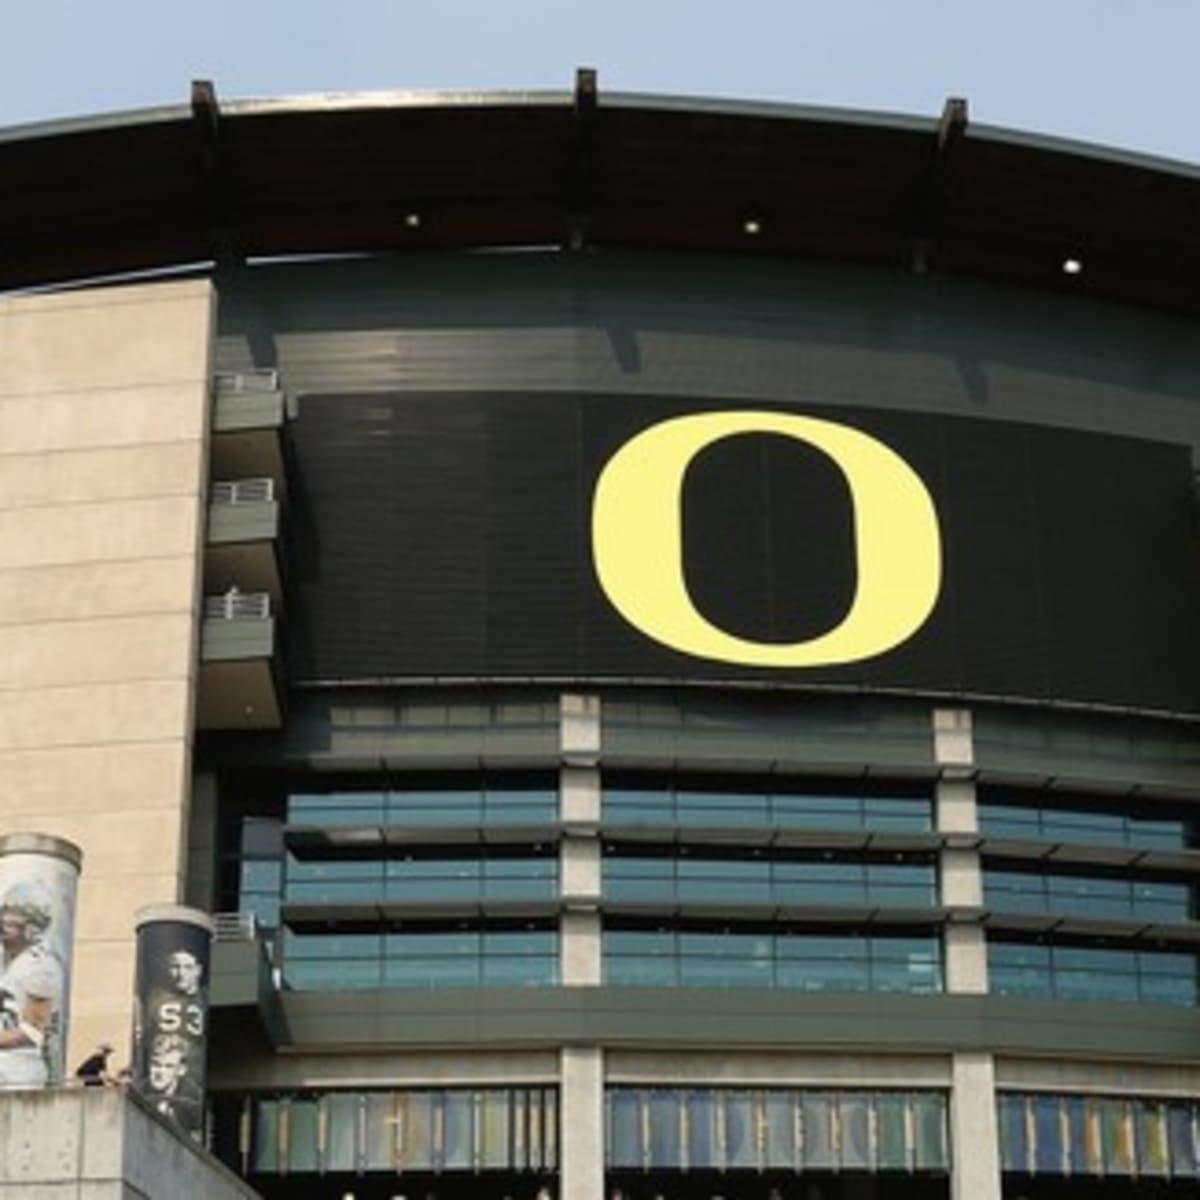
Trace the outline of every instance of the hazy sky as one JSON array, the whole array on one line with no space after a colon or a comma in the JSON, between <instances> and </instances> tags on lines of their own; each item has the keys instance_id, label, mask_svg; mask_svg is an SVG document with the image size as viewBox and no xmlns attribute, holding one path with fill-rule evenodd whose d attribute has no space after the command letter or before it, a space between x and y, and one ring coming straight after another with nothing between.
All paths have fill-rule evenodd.
<instances>
[{"instance_id":1,"label":"hazy sky","mask_svg":"<svg viewBox=\"0 0 1200 1200\"><path fill-rule=\"evenodd\" d=\"M601 89L764 99L935 115L947 94L966 95L974 121L1047 132L1200 163L1200 0L721 0L346 0L0 0L0 127L56 117L185 101L191 78L212 78L221 98L398 88L566 88L578 64L599 68Z\"/></svg>"}]
</instances>

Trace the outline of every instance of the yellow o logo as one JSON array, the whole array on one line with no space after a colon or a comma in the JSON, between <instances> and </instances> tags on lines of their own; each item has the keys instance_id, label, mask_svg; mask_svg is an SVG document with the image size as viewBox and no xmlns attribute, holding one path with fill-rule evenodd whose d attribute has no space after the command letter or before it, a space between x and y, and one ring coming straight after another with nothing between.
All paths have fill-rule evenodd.
<instances>
[{"instance_id":1,"label":"yellow o logo","mask_svg":"<svg viewBox=\"0 0 1200 1200\"><path fill-rule=\"evenodd\" d=\"M598 579L609 600L628 622L659 643L695 657L750 666L799 668L845 664L871 658L892 649L913 635L930 616L941 586L941 554L938 521L932 499L917 473L890 448L859 430L825 420L768 411L731 411L688 415L663 421L632 437L606 464L597 482L592 509L593 556ZM682 491L685 471L699 451L727 437L748 434L775 434L796 439L825 453L844 475L852 498L858 583L850 610L840 624L820 636L796 643L765 643L737 637L712 624L697 610L687 590L682 553Z\"/></svg>"}]
</instances>

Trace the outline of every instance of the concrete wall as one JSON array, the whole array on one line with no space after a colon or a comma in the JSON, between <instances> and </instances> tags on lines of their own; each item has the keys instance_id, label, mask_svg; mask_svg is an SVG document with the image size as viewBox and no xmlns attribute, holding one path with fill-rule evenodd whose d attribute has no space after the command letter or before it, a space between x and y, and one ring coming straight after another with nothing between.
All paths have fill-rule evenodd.
<instances>
[{"instance_id":1,"label":"concrete wall","mask_svg":"<svg viewBox=\"0 0 1200 1200\"><path fill-rule=\"evenodd\" d=\"M115 1088L73 1088L39 1092L14 1092L0 1095L0 1200L175 1200L200 1196L208 1200L255 1200L258 1194L128 1090Z\"/></svg>"},{"instance_id":2,"label":"concrete wall","mask_svg":"<svg viewBox=\"0 0 1200 1200\"><path fill-rule=\"evenodd\" d=\"M134 910L145 904L181 901L196 662L195 633L205 489L213 294L208 282L189 281L0 300L0 831L36 830L68 837L84 850L76 941L69 1064L74 1064L100 1039L117 1044L117 1066L127 1060L131 1013Z\"/></svg>"}]
</instances>

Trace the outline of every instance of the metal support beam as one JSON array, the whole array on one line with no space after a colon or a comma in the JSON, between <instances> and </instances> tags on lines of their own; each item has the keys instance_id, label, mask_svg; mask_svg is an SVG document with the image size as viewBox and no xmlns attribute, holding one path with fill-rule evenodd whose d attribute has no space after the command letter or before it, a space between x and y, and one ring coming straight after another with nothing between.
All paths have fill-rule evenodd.
<instances>
[{"instance_id":1,"label":"metal support beam","mask_svg":"<svg viewBox=\"0 0 1200 1200\"><path fill-rule=\"evenodd\" d=\"M242 264L245 254L238 244L237 225L233 215L232 189L227 164L221 152L220 129L220 107L214 85L209 80L192 80L190 95L192 122L198 146L204 207L207 215L212 256L219 267Z\"/></svg>"},{"instance_id":2,"label":"metal support beam","mask_svg":"<svg viewBox=\"0 0 1200 1200\"><path fill-rule=\"evenodd\" d=\"M595 194L594 146L598 88L598 74L594 68L578 67L575 76L572 135L568 159L565 205L567 226L566 245L568 249L577 251L585 248L591 223Z\"/></svg>"},{"instance_id":3,"label":"metal support beam","mask_svg":"<svg viewBox=\"0 0 1200 1200\"><path fill-rule=\"evenodd\" d=\"M968 123L968 103L964 97L948 97L945 102L938 124L932 158L915 191L914 214L913 270L920 274L926 271L945 223L949 186L953 178L959 151L964 141Z\"/></svg>"}]
</instances>

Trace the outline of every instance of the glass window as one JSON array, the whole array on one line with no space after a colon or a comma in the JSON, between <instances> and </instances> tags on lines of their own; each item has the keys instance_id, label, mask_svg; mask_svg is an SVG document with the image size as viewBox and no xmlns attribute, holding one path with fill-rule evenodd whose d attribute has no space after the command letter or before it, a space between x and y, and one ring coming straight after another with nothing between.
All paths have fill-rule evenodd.
<instances>
[{"instance_id":1,"label":"glass window","mask_svg":"<svg viewBox=\"0 0 1200 1200\"><path fill-rule=\"evenodd\" d=\"M611 1166L618 1168L638 1169L642 1167L641 1141L640 1094L629 1089L621 1089L608 1093L608 1158Z\"/></svg>"},{"instance_id":2,"label":"glass window","mask_svg":"<svg viewBox=\"0 0 1200 1200\"><path fill-rule=\"evenodd\" d=\"M880 1170L906 1171L910 1169L909 1144L907 1111L908 1107L907 1097L898 1093L882 1093L875 1097L875 1107L877 1127L877 1163Z\"/></svg>"},{"instance_id":3,"label":"glass window","mask_svg":"<svg viewBox=\"0 0 1200 1200\"><path fill-rule=\"evenodd\" d=\"M1138 810L1116 801L1051 793L981 787L978 812L981 831L997 837L1122 846L1151 849L1185 849L1194 843L1189 826L1183 819L1149 811L1153 802L1140 800Z\"/></svg>"},{"instance_id":4,"label":"glass window","mask_svg":"<svg viewBox=\"0 0 1200 1200\"><path fill-rule=\"evenodd\" d=\"M358 1167L358 1131L361 1096L356 1093L330 1093L323 1098L326 1116L325 1169L332 1171L355 1171Z\"/></svg>"},{"instance_id":5,"label":"glass window","mask_svg":"<svg viewBox=\"0 0 1200 1200\"><path fill-rule=\"evenodd\" d=\"M759 1167L756 1137L758 1127L755 1098L751 1092L729 1091L722 1095L725 1127L726 1164L729 1168L755 1170Z\"/></svg>"},{"instance_id":6,"label":"glass window","mask_svg":"<svg viewBox=\"0 0 1200 1200\"><path fill-rule=\"evenodd\" d=\"M555 929L473 929L388 934L322 935L284 932L284 977L288 987L306 990L333 990L387 987L456 987L549 985L556 982L558 966L558 935Z\"/></svg>"},{"instance_id":7,"label":"glass window","mask_svg":"<svg viewBox=\"0 0 1200 1200\"><path fill-rule=\"evenodd\" d=\"M840 1167L846 1170L867 1170L872 1167L870 1137L870 1098L866 1093L842 1093L838 1098L838 1122L840 1137Z\"/></svg>"},{"instance_id":8,"label":"glass window","mask_svg":"<svg viewBox=\"0 0 1200 1200\"><path fill-rule=\"evenodd\" d=\"M263 1100L256 1103L254 1111L254 1126L253 1149L251 1160L251 1169L260 1172L276 1172L279 1168L279 1124L280 1102L273 1100Z\"/></svg>"},{"instance_id":9,"label":"glass window","mask_svg":"<svg viewBox=\"0 0 1200 1200\"><path fill-rule=\"evenodd\" d=\"M932 862L912 860L864 861L844 858L812 857L769 858L764 851L721 855L684 846L674 855L644 855L639 847L623 843L610 843L604 848L603 881L605 895L614 899L657 901L725 901L741 903L859 907L927 907L937 901L936 869Z\"/></svg>"},{"instance_id":10,"label":"glass window","mask_svg":"<svg viewBox=\"0 0 1200 1200\"><path fill-rule=\"evenodd\" d=\"M794 1171L798 1169L796 1136L797 1120L795 1092L769 1091L765 1095L765 1127L766 1141L764 1166L768 1169L780 1169Z\"/></svg>"},{"instance_id":11,"label":"glass window","mask_svg":"<svg viewBox=\"0 0 1200 1200\"><path fill-rule=\"evenodd\" d=\"M777 987L813 991L861 991L869 989L931 993L942 989L939 939L931 935L923 937L761 933L645 931L606 929L602 940L606 983L627 986Z\"/></svg>"},{"instance_id":12,"label":"glass window","mask_svg":"<svg viewBox=\"0 0 1200 1200\"><path fill-rule=\"evenodd\" d=\"M946 1105L941 1096L917 1092L912 1098L915 1135L915 1147L914 1164L917 1170L945 1170L948 1164L948 1138Z\"/></svg>"},{"instance_id":13,"label":"glass window","mask_svg":"<svg viewBox=\"0 0 1200 1200\"><path fill-rule=\"evenodd\" d=\"M384 794L379 792L362 792L353 791L310 794L295 794L288 797L287 808L288 825L331 827L380 826L384 824L386 807Z\"/></svg>"},{"instance_id":14,"label":"glass window","mask_svg":"<svg viewBox=\"0 0 1200 1200\"><path fill-rule=\"evenodd\" d=\"M804 1144L804 1166L810 1170L827 1171L837 1168L837 1159L833 1138L834 1097L825 1094L805 1092L803 1096L802 1105Z\"/></svg>"},{"instance_id":15,"label":"glass window","mask_svg":"<svg viewBox=\"0 0 1200 1200\"><path fill-rule=\"evenodd\" d=\"M1186 883L1168 880L1088 873L1015 870L987 864L984 871L985 903L997 911L1061 913L1113 919L1143 918L1156 921L1186 921L1192 916L1192 886Z\"/></svg>"},{"instance_id":16,"label":"glass window","mask_svg":"<svg viewBox=\"0 0 1200 1200\"><path fill-rule=\"evenodd\" d=\"M926 789L863 792L852 787L842 791L835 785L774 777L760 782L742 777L696 777L613 775L604 778L603 813L604 821L689 826L763 827L824 829L863 829L916 832L932 829L932 797Z\"/></svg>"},{"instance_id":17,"label":"glass window","mask_svg":"<svg viewBox=\"0 0 1200 1200\"><path fill-rule=\"evenodd\" d=\"M285 1107L287 1136L287 1165L289 1171L316 1171L318 1167L318 1102L316 1098L297 1098L292 1099Z\"/></svg>"},{"instance_id":18,"label":"glass window","mask_svg":"<svg viewBox=\"0 0 1200 1200\"><path fill-rule=\"evenodd\" d=\"M1197 955L1187 951L1151 951L1100 946L1037 944L989 939L988 952L991 992L1002 995L1050 996L1065 999L1193 1005L1197 1002Z\"/></svg>"}]
</instances>

